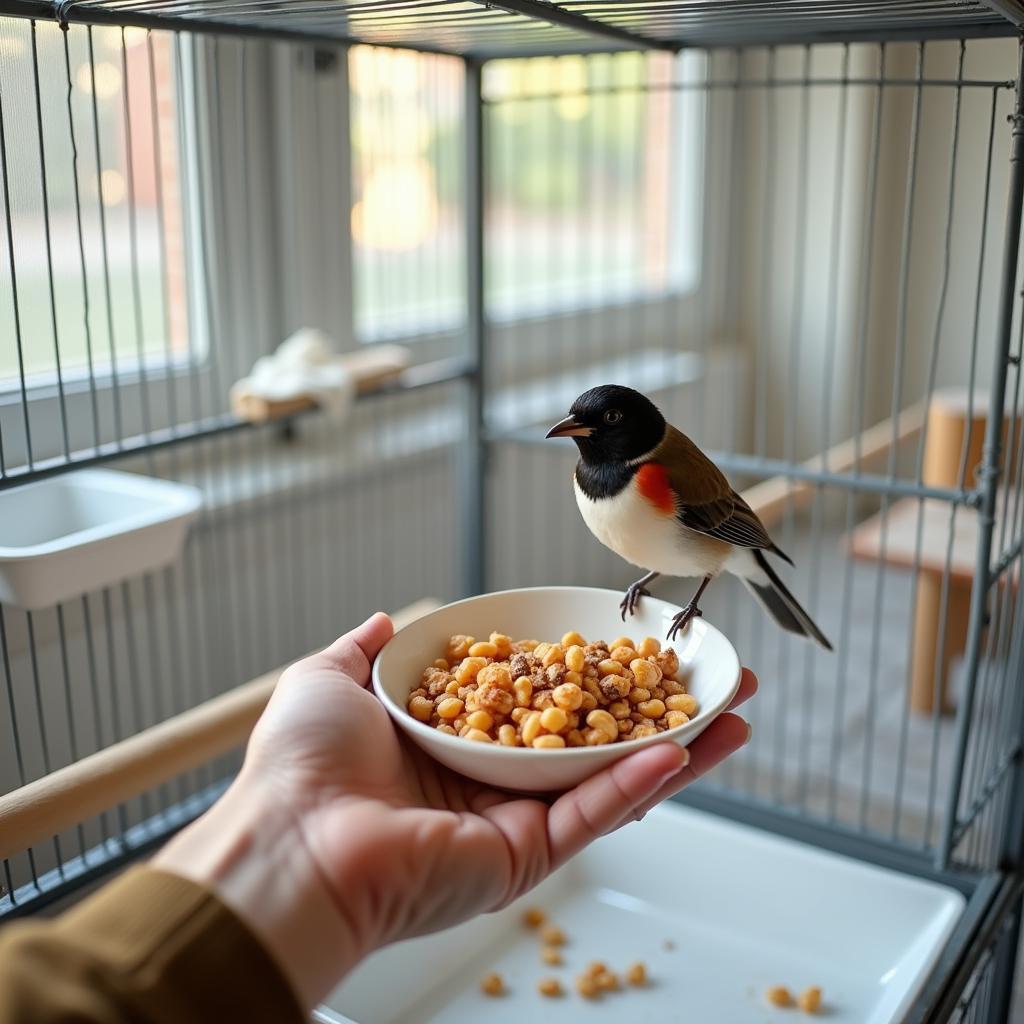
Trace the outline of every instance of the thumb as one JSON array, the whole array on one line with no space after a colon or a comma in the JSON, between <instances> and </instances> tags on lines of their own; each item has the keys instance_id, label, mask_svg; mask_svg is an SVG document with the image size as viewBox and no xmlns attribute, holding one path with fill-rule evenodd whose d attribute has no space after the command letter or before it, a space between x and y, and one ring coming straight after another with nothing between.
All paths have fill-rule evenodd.
<instances>
[{"instance_id":1,"label":"thumb","mask_svg":"<svg viewBox=\"0 0 1024 1024\"><path fill-rule=\"evenodd\" d=\"M298 663L310 668L325 668L341 673L362 686L368 682L372 663L381 649L394 633L394 626L389 616L382 612L377 612L357 627L340 637L324 650Z\"/></svg>"}]
</instances>

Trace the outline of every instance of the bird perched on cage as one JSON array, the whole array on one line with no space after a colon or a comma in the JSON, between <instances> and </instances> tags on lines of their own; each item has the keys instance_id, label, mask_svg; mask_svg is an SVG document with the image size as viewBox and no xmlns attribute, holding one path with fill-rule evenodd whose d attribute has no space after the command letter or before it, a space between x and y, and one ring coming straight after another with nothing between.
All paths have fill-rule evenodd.
<instances>
[{"instance_id":1,"label":"bird perched on cage","mask_svg":"<svg viewBox=\"0 0 1024 1024\"><path fill-rule=\"evenodd\" d=\"M627 589L620 606L624 620L633 613L641 597L650 595L647 586L660 575L703 577L693 598L674 618L667 637L671 640L700 612L698 603L710 581L724 571L738 576L778 625L787 631L809 637L831 651L831 644L779 578L766 556L774 555L793 565L791 559L776 546L758 517L712 461L690 439L671 425L647 397L624 386L605 385L585 391L572 405L569 415L550 429L546 437L572 437L580 451L573 482L578 506L588 527L601 542L626 560L649 571Z\"/></svg>"}]
</instances>

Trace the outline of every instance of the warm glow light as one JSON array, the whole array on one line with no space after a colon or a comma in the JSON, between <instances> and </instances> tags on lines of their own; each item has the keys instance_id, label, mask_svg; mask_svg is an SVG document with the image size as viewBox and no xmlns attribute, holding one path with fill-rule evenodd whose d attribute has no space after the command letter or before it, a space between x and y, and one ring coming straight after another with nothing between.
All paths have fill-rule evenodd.
<instances>
[{"instance_id":1,"label":"warm glow light","mask_svg":"<svg viewBox=\"0 0 1024 1024\"><path fill-rule=\"evenodd\" d=\"M376 74L377 57L371 48L360 46L355 46L349 52L349 83L351 91L356 95L365 96L371 93Z\"/></svg>"},{"instance_id":2,"label":"warm glow light","mask_svg":"<svg viewBox=\"0 0 1024 1024\"><path fill-rule=\"evenodd\" d=\"M407 101L393 109L387 117L387 136L382 140L381 119L365 111L356 115L352 128L352 145L358 152L370 155L385 146L389 158L415 157L424 152L430 144L433 128L427 117L415 107L414 101Z\"/></svg>"},{"instance_id":3,"label":"warm glow light","mask_svg":"<svg viewBox=\"0 0 1024 1024\"><path fill-rule=\"evenodd\" d=\"M407 250L420 245L436 231L438 208L433 173L429 164L421 159L405 159L384 164L375 170L364 185L362 199L353 206L351 218L353 238L361 245L382 250Z\"/></svg>"},{"instance_id":4,"label":"warm glow light","mask_svg":"<svg viewBox=\"0 0 1024 1024\"><path fill-rule=\"evenodd\" d=\"M382 53L371 48L356 46L349 53L349 75L350 87L355 94L366 98L380 93L392 96L415 96L420 88L420 71L422 56L412 52Z\"/></svg>"},{"instance_id":5,"label":"warm glow light","mask_svg":"<svg viewBox=\"0 0 1024 1024\"><path fill-rule=\"evenodd\" d=\"M556 90L558 85L557 61L550 57L540 57L525 61L525 76L518 82L517 94L526 95L546 95Z\"/></svg>"},{"instance_id":6,"label":"warm glow light","mask_svg":"<svg viewBox=\"0 0 1024 1024\"><path fill-rule=\"evenodd\" d=\"M386 78L388 90L392 95L415 96L419 89L419 76L422 57L410 51L394 53L390 55L386 67Z\"/></svg>"},{"instance_id":7,"label":"warm glow light","mask_svg":"<svg viewBox=\"0 0 1024 1024\"><path fill-rule=\"evenodd\" d=\"M558 116L564 120L573 121L579 120L586 116L590 108L590 99L585 93L587 86L587 65L581 56L568 56L558 59L556 66L556 87L558 92L563 93L557 100L555 105Z\"/></svg>"},{"instance_id":8,"label":"warm glow light","mask_svg":"<svg viewBox=\"0 0 1024 1024\"><path fill-rule=\"evenodd\" d=\"M522 81L525 61L509 60L498 60L488 63L485 67L485 81L488 94L502 100L517 97L523 95Z\"/></svg>"},{"instance_id":9,"label":"warm glow light","mask_svg":"<svg viewBox=\"0 0 1024 1024\"><path fill-rule=\"evenodd\" d=\"M497 61L488 67L487 92L503 101L496 108L503 121L510 124L522 123L530 118L533 108L528 104L515 103L515 99L533 96L553 96L553 104L557 116L566 121L579 121L591 111L591 101L586 92L588 85L587 62L582 56L572 55L558 58L544 57L525 60Z\"/></svg>"},{"instance_id":10,"label":"warm glow light","mask_svg":"<svg viewBox=\"0 0 1024 1024\"><path fill-rule=\"evenodd\" d=\"M105 206L116 206L124 200L126 192L126 185L124 177L120 172L112 169L102 170L101 177L103 202Z\"/></svg>"},{"instance_id":11,"label":"warm glow light","mask_svg":"<svg viewBox=\"0 0 1024 1024\"><path fill-rule=\"evenodd\" d=\"M575 91L583 91L587 85L587 66L583 57L572 55L559 58L556 65L557 90L566 92Z\"/></svg>"},{"instance_id":12,"label":"warm glow light","mask_svg":"<svg viewBox=\"0 0 1024 1024\"><path fill-rule=\"evenodd\" d=\"M577 94L560 96L555 103L557 113L560 118L567 121L578 121L588 115L590 108L590 100L586 94Z\"/></svg>"},{"instance_id":13,"label":"warm glow light","mask_svg":"<svg viewBox=\"0 0 1024 1024\"><path fill-rule=\"evenodd\" d=\"M94 85L97 98L102 99L109 99L117 93L121 84L121 74L117 67L109 61L99 61L94 66L94 74L89 64L80 65L76 73L76 81L80 90L87 93L92 92Z\"/></svg>"},{"instance_id":14,"label":"warm glow light","mask_svg":"<svg viewBox=\"0 0 1024 1024\"><path fill-rule=\"evenodd\" d=\"M635 52L624 52L613 58L615 71L613 77L615 82L620 86L642 86L645 79L645 57Z\"/></svg>"}]
</instances>

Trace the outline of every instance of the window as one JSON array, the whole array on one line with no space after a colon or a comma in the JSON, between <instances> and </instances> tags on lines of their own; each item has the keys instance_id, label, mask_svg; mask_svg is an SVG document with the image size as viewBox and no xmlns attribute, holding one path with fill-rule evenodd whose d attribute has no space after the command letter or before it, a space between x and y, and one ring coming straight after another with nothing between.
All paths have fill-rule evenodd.
<instances>
[{"instance_id":1,"label":"window","mask_svg":"<svg viewBox=\"0 0 1024 1024\"><path fill-rule=\"evenodd\" d=\"M190 60L185 45L176 50L169 34L128 28L72 26L66 37L54 22L1 18L0 23L0 77L6 149L3 179L9 201L0 211L0 391L28 387L64 382L132 375L142 365L154 369L186 359L191 329L194 354L200 347L200 334L190 322L192 262L186 253L187 205L182 196L179 134L182 123L178 73ZM69 122L68 68L71 82Z\"/></svg>"},{"instance_id":2,"label":"window","mask_svg":"<svg viewBox=\"0 0 1024 1024\"><path fill-rule=\"evenodd\" d=\"M195 85L190 40L145 30L73 25L66 38L71 87L69 119L64 35L54 23L1 18L0 63L10 215L0 212L0 393L44 385L56 382L128 380L141 367L154 372L205 353L205 290L216 287L203 273L199 159L224 160L226 154L197 142L212 73L227 97L242 74L253 98L252 125L261 115L257 44L240 72L235 44L225 42L202 83ZM624 54L495 61L485 66L488 209L487 289L492 318L515 320L694 291L699 279L703 93L684 87L703 75L702 57ZM349 50L347 124L339 149L351 168L351 211L333 237L352 246L352 327L359 342L436 335L462 329L465 306L463 64L455 58L360 46ZM348 190L325 159L312 211L328 209L327 195ZM284 261L264 275L269 282L283 276L289 262L269 243L245 247L265 262ZM254 134L250 157L269 164L282 146ZM238 262L223 258L239 244L238 231L215 248L219 270ZM296 323L319 319L314 304L302 298L292 318ZM251 209L273 210L275 198L254 191ZM299 232L294 241L317 254L317 239ZM290 47L286 80L302 71ZM277 139L295 126L266 120ZM321 120L337 116L334 105L321 104ZM208 217L202 229L215 234L219 227ZM235 291L253 290L253 282L241 281ZM277 213L286 226L299 221Z\"/></svg>"},{"instance_id":3,"label":"window","mask_svg":"<svg viewBox=\"0 0 1024 1024\"><path fill-rule=\"evenodd\" d=\"M463 65L459 59L358 46L350 50L349 75L353 206L351 216L356 336L363 341L436 332L461 326L464 306L463 171Z\"/></svg>"},{"instance_id":4,"label":"window","mask_svg":"<svg viewBox=\"0 0 1024 1024\"><path fill-rule=\"evenodd\" d=\"M492 318L512 320L693 291L699 282L704 93L690 87L704 78L704 57L693 53L680 56L625 54L493 61L484 66L488 222L486 280ZM352 164L352 231L356 336L363 342L461 328L464 306L463 71L457 59L354 46L349 58Z\"/></svg>"},{"instance_id":5,"label":"window","mask_svg":"<svg viewBox=\"0 0 1024 1024\"><path fill-rule=\"evenodd\" d=\"M576 56L495 62L486 66L485 89L488 105L491 232L487 277L493 314L502 319L564 311L694 290L699 276L701 132L702 94L679 87L696 82L703 71L703 58L694 54L681 57L628 53L587 57Z\"/></svg>"},{"instance_id":6,"label":"window","mask_svg":"<svg viewBox=\"0 0 1024 1024\"><path fill-rule=\"evenodd\" d=\"M503 320L694 290L699 278L703 94L684 87L703 75L703 57L623 54L495 61L485 65L488 207L487 284L492 315ZM352 224L357 335L362 341L460 326L463 306L462 68L455 60L356 46L350 56L353 180Z\"/></svg>"}]
</instances>

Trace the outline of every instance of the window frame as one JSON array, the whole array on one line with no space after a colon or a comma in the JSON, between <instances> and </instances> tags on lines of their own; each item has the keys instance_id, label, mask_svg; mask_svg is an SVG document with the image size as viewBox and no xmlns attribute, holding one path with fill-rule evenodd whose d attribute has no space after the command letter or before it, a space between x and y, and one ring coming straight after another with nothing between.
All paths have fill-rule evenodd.
<instances>
[{"instance_id":1,"label":"window frame","mask_svg":"<svg viewBox=\"0 0 1024 1024\"><path fill-rule=\"evenodd\" d=\"M685 282L657 292L634 288L596 302L588 295L550 304L534 304L522 300L516 313L508 316L489 302L489 328L493 337L510 332L541 337L557 326L561 330L591 328L603 316L628 306L650 311L643 319L653 324L664 322L671 314L683 324L721 322L728 309L708 283L715 276L712 262L725 260L721 248L709 245L703 229L713 215L704 206L711 154L707 151L709 104L701 102L711 91L691 90L678 93L694 97L693 103L680 103L671 120L670 167L688 166L692 189L687 199L693 233L689 254L678 253L682 231L671 232L669 260L673 263L692 263L692 272ZM458 319L423 330L406 333L383 331L367 337L357 337L354 312L347 326L355 347L385 342L412 346L416 360L454 354L465 337L465 323ZM701 61L700 65L676 69L683 74L699 76L710 73L710 57L689 51L677 57L677 61ZM357 257L348 217L343 220L352 268ZM551 368L550 356L559 357L556 349L530 368L532 374ZM672 339L675 344L701 345L701 338L696 333ZM513 368L504 366L500 353L509 347L492 343L502 375ZM666 341L656 330L642 339L646 345ZM685 160L688 145L703 159ZM524 370L521 351L515 356L518 371ZM681 217L673 210L672 221L679 224Z\"/></svg>"},{"instance_id":2,"label":"window frame","mask_svg":"<svg viewBox=\"0 0 1024 1024\"><path fill-rule=\"evenodd\" d=\"M182 181L182 213L188 301L188 351L170 360L160 353L142 363L119 356L116 365L61 372L61 381L69 435L66 453L62 433L61 396L55 372L26 378L23 390L20 375L0 383L0 427L7 469L17 474L28 470L23 424L27 415L31 425L32 463L91 455L95 450L162 430L183 429L228 410L228 373L243 375L257 358L278 342L280 260L271 241L276 232L269 218L251 217L252 211L276 210L275 175L268 171L275 154L272 101L273 44L259 40L220 40L215 37L176 34L171 60L182 71L173 84L176 110L179 175ZM246 107L251 133L248 153L224 153L214 108L218 89L229 95L220 113L223 122ZM235 161L249 159L257 168L249 195L236 188L220 189L218 161L228 155ZM245 266L229 255L239 250L235 241L243 222L254 231ZM115 433L109 406L115 386L121 411L121 431ZM99 409L100 435L98 443L90 424L94 391ZM243 45L250 66L243 81L238 75ZM232 349L231 365L216 345Z\"/></svg>"},{"instance_id":3,"label":"window frame","mask_svg":"<svg viewBox=\"0 0 1024 1024\"><path fill-rule=\"evenodd\" d=\"M98 390L111 388L116 384L137 384L142 377L153 379L172 373L187 373L193 358L188 355L177 355L168 359L165 353L150 353L140 361L134 353L127 353L114 359L95 364L91 374L86 366L62 367L59 382L68 396L94 387ZM175 89L177 156L184 165L192 194L196 194L198 169L195 159L180 159L193 156L197 151L198 131L195 114L197 87L195 49L189 36L174 36L174 46L180 46L183 81ZM189 348L198 353L198 362L206 358L209 346L205 298L199 285L204 272L202 252L186 244L189 332ZM10 404L12 392L17 396L15 400L20 406L22 389L32 399L58 393L58 377L55 369L26 375L23 388L20 375L0 378L0 404ZM200 229L199 211L193 203L183 213L183 231L194 236ZM76 137L82 138L83 126L76 123ZM161 273L167 272L162 254Z\"/></svg>"},{"instance_id":4,"label":"window frame","mask_svg":"<svg viewBox=\"0 0 1024 1024\"><path fill-rule=\"evenodd\" d=\"M202 228L202 213L197 202L184 199L186 190L195 198L201 169L196 155L203 150L196 113L202 88L198 75L199 62L193 39L177 33L172 40L172 72L174 79L177 161L188 184L183 190L182 223L186 268L188 351L169 358L163 353L154 353L140 360L133 354L94 364L91 374L87 367L61 368L59 380L55 370L0 379L0 430L5 442L4 455L7 467L28 467L23 425L26 416L31 422L32 463L88 452L96 447L96 437L89 426L94 392L98 406L107 406L116 388L122 416L120 438L113 433L104 409L99 414L101 433L99 444L120 441L143 433L146 417L151 431L173 425L161 388L148 389L165 381L171 387L204 370L209 359L212 336L205 293L201 283L206 272L203 251L190 242ZM61 405L62 393L68 428L68 453L64 447ZM166 253L161 253L160 274L166 276ZM81 138L84 127L76 122L76 136ZM180 82L175 66L182 68ZM145 403L147 416L140 412Z\"/></svg>"},{"instance_id":5,"label":"window frame","mask_svg":"<svg viewBox=\"0 0 1024 1024\"><path fill-rule=\"evenodd\" d=\"M233 347L233 370L237 375L299 327L314 326L328 333L343 352L380 340L409 345L417 363L464 352L465 324L365 340L356 337L354 301L348 49L249 39L179 36L184 79L178 88L187 108L179 113L179 158L186 170L192 201L186 201L186 248L189 254L190 334L204 339L196 357L144 366L146 383L164 382L184 393L190 385L208 396L222 345ZM646 294L639 290L604 302L571 301L561 308L491 319L489 370L499 378L535 376L562 367L573 355L540 343L553 332L613 330L616 310L644 310L636 345L703 351L707 334L727 322L730 307L709 283L721 277L727 244L710 245L703 225L721 221L708 202L726 203L726 188L709 197L703 185L723 158L708 147L709 91L694 90L705 104L681 105L673 122L672 159L674 167L684 146L695 143L703 158L693 166L696 270L693 287ZM212 106L215 89L224 89L229 105L245 94L251 138L243 156L254 168L248 195L240 188L217 189L217 160L222 158ZM39 382L27 388L33 425L34 460L62 455L56 384ZM70 419L87 421L91 387L87 373L63 379ZM18 436L21 411L20 381L12 390L0 391L0 428L6 441ZM117 381L125 410L138 408L144 375L119 361ZM176 426L163 402L151 410L151 429ZM125 417L121 438L143 434L138 415ZM688 134L680 123L686 112L701 109L696 131ZM71 437L71 452L90 452L92 436ZM333 152L332 175L322 175L323 160L308 156ZM506 333L538 342L527 346L501 344ZM113 388L113 375L95 375L96 390ZM223 406L206 414L226 410L228 378L220 367ZM239 111L237 107L219 111L225 123ZM19 465L17 454L5 449L8 465ZM119 441L108 428L101 442ZM245 262L226 257L247 250ZM242 222L253 238L237 236Z\"/></svg>"}]
</instances>

